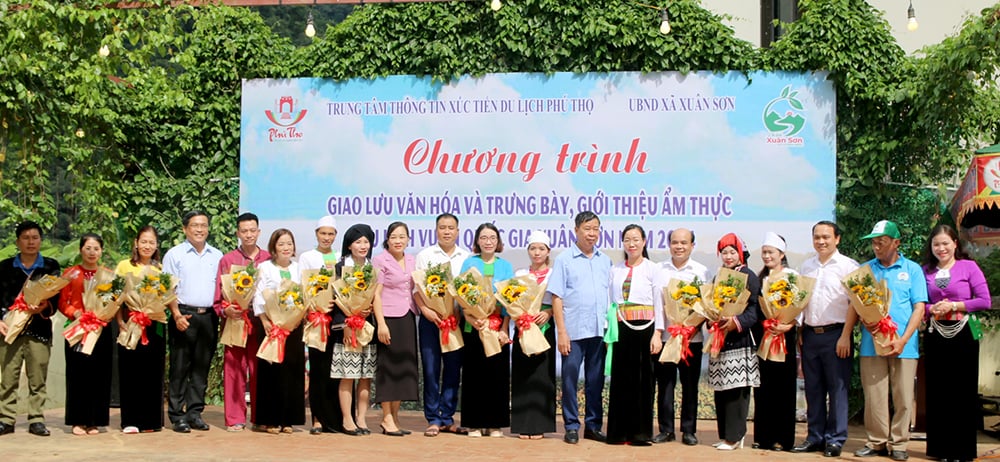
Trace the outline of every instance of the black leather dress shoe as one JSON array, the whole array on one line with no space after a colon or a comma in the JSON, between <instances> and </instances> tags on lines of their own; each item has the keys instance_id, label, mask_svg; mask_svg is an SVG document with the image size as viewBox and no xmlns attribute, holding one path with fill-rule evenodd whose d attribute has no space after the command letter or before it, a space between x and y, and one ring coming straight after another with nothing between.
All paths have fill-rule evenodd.
<instances>
[{"instance_id":1,"label":"black leather dress shoe","mask_svg":"<svg viewBox=\"0 0 1000 462\"><path fill-rule=\"evenodd\" d=\"M908 460L908 455L907 451L897 450L893 450L890 454L890 459L897 461L904 461Z\"/></svg>"},{"instance_id":2,"label":"black leather dress shoe","mask_svg":"<svg viewBox=\"0 0 1000 462\"><path fill-rule=\"evenodd\" d=\"M571 444L577 444L579 441L579 435L577 430L567 430L564 436L564 442Z\"/></svg>"},{"instance_id":3,"label":"black leather dress shoe","mask_svg":"<svg viewBox=\"0 0 1000 462\"><path fill-rule=\"evenodd\" d=\"M592 440L599 442L606 442L606 435L599 430L595 430L587 429L584 432L584 439Z\"/></svg>"},{"instance_id":4,"label":"black leather dress shoe","mask_svg":"<svg viewBox=\"0 0 1000 462\"><path fill-rule=\"evenodd\" d=\"M825 447L824 456L827 457L840 457L842 450L842 446L834 444L830 444Z\"/></svg>"},{"instance_id":5,"label":"black leather dress shoe","mask_svg":"<svg viewBox=\"0 0 1000 462\"><path fill-rule=\"evenodd\" d=\"M674 432L661 432L655 436L652 440L653 443L659 443L670 442L675 441L676 437Z\"/></svg>"},{"instance_id":6,"label":"black leather dress shoe","mask_svg":"<svg viewBox=\"0 0 1000 462\"><path fill-rule=\"evenodd\" d=\"M0 435L5 435L14 433L14 428L15 428L13 424L10 424L0 423Z\"/></svg>"},{"instance_id":7,"label":"black leather dress shoe","mask_svg":"<svg viewBox=\"0 0 1000 462\"><path fill-rule=\"evenodd\" d=\"M686 445L693 446L698 444L698 439L695 434L691 433L682 433L682 443Z\"/></svg>"},{"instance_id":8,"label":"black leather dress shoe","mask_svg":"<svg viewBox=\"0 0 1000 462\"><path fill-rule=\"evenodd\" d=\"M209 425L205 422L199 417L192 418L189 425L191 429L196 430L203 431L207 431L210 429Z\"/></svg>"},{"instance_id":9,"label":"black leather dress shoe","mask_svg":"<svg viewBox=\"0 0 1000 462\"><path fill-rule=\"evenodd\" d=\"M824 450L823 444L818 442L811 442L807 440L797 445L790 450L795 453L816 452Z\"/></svg>"},{"instance_id":10,"label":"black leather dress shoe","mask_svg":"<svg viewBox=\"0 0 1000 462\"><path fill-rule=\"evenodd\" d=\"M187 422L183 420L179 420L173 424L172 428L174 432L181 433L191 433L191 427L187 423Z\"/></svg>"},{"instance_id":11,"label":"black leather dress shoe","mask_svg":"<svg viewBox=\"0 0 1000 462\"><path fill-rule=\"evenodd\" d=\"M40 422L39 422L29 424L29 433L33 435L40 436L50 436L50 431L46 428L45 424Z\"/></svg>"},{"instance_id":12,"label":"black leather dress shoe","mask_svg":"<svg viewBox=\"0 0 1000 462\"><path fill-rule=\"evenodd\" d=\"M884 456L888 454L888 451L885 449L876 449L866 446L854 453L855 457L863 457Z\"/></svg>"}]
</instances>

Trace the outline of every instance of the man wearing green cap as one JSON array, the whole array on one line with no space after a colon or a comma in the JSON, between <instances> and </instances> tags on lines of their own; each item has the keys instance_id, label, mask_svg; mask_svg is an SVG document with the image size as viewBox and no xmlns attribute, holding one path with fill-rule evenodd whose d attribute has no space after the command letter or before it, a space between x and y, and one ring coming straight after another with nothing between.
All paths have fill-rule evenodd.
<instances>
[{"instance_id":1,"label":"man wearing green cap","mask_svg":"<svg viewBox=\"0 0 1000 462\"><path fill-rule=\"evenodd\" d=\"M919 353L915 333L924 313L924 305L928 298L927 288L922 270L918 264L904 257L898 251L901 236L897 224L884 220L877 223L871 233L861 239L870 239L875 258L867 262L877 281L886 281L891 294L889 313L892 320L896 322L898 337L887 344L892 350L887 356L877 356L870 329L862 329L860 370L865 402L865 425L867 440L866 446L854 453L859 457L888 455L894 460L900 461L908 459L907 446L910 437L909 428L914 398L914 381ZM895 411L890 422L889 403L890 393Z\"/></svg>"}]
</instances>

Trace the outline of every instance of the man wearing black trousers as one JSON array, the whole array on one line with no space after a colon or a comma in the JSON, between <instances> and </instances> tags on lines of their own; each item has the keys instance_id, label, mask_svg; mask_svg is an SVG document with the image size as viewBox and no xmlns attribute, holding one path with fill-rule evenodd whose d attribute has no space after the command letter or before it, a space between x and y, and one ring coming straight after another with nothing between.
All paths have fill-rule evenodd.
<instances>
[{"instance_id":1,"label":"man wearing black trousers","mask_svg":"<svg viewBox=\"0 0 1000 462\"><path fill-rule=\"evenodd\" d=\"M209 232L209 217L202 211L189 211L184 216L182 221L186 241L168 250L163 261L163 272L175 277L177 300L169 304L172 315L169 325L170 368L168 413L174 432L187 433L192 429L204 431L210 429L201 416L204 406L208 375L212 359L215 354L219 321L213 306L218 266L223 254L217 249L206 243Z\"/></svg>"},{"instance_id":2,"label":"man wearing black trousers","mask_svg":"<svg viewBox=\"0 0 1000 462\"><path fill-rule=\"evenodd\" d=\"M826 457L839 457L847 437L848 415L848 391L852 374L851 333L858 316L850 306L846 290L841 282L842 278L859 267L857 262L839 253L837 249L842 232L834 222L822 221L813 226L813 246L817 253L802 264L801 275L817 279L813 294L803 313L803 325L801 335L801 361L805 385L808 433L806 440L793 448L792 452L812 452L823 451Z\"/></svg>"},{"instance_id":3,"label":"man wearing black trousers","mask_svg":"<svg viewBox=\"0 0 1000 462\"><path fill-rule=\"evenodd\" d=\"M657 416L659 432L652 440L656 443L675 441L674 404L675 387L679 376L682 388L681 417L682 443L695 446L698 442L696 435L698 395L698 385L701 369L703 336L700 329L691 337L690 348L692 355L679 364L656 362L654 369L657 385ZM681 228L669 232L668 237L672 259L660 263L661 267L661 283L665 288L672 278L692 283L696 277L702 284L710 281L712 276L706 266L690 259L695 243L695 236L692 230ZM664 329L664 342L669 340L670 334Z\"/></svg>"}]
</instances>

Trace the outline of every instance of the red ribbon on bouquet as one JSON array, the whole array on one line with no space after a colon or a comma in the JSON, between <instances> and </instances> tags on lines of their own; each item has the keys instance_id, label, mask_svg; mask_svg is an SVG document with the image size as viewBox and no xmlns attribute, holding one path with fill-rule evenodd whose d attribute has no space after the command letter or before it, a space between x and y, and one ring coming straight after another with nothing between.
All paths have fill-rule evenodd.
<instances>
[{"instance_id":1,"label":"red ribbon on bouquet","mask_svg":"<svg viewBox=\"0 0 1000 462\"><path fill-rule=\"evenodd\" d=\"M345 324L346 328L350 329L350 341L349 343L352 348L358 348L359 342L357 338L357 334L359 330L363 329L365 322L366 322L364 317L357 315L353 315L346 318Z\"/></svg>"},{"instance_id":2,"label":"red ribbon on bouquet","mask_svg":"<svg viewBox=\"0 0 1000 462\"><path fill-rule=\"evenodd\" d=\"M139 326L141 331L141 345L148 345L149 342L146 331L146 327L150 326L153 321L149 318L145 312L139 311L129 311L129 321Z\"/></svg>"},{"instance_id":3,"label":"red ribbon on bouquet","mask_svg":"<svg viewBox=\"0 0 1000 462\"><path fill-rule=\"evenodd\" d=\"M691 356L693 353L690 349L690 340L696 330L696 326L688 326L677 324L668 325L668 331L672 337L681 337L681 360L686 364L688 364L687 358Z\"/></svg>"},{"instance_id":4,"label":"red ribbon on bouquet","mask_svg":"<svg viewBox=\"0 0 1000 462\"><path fill-rule=\"evenodd\" d=\"M318 311L310 311L307 315L307 320L309 325L319 327L321 328L321 341L326 342L329 330L329 326L331 319L328 314Z\"/></svg>"},{"instance_id":5,"label":"red ribbon on bouquet","mask_svg":"<svg viewBox=\"0 0 1000 462\"><path fill-rule=\"evenodd\" d=\"M278 346L278 363L284 362L283 361L285 350L285 345L287 337L289 336L291 332L277 325L273 325L267 335L267 339L265 339L265 343L272 341L277 342ZM263 348L263 344L261 348Z\"/></svg>"},{"instance_id":6,"label":"red ribbon on bouquet","mask_svg":"<svg viewBox=\"0 0 1000 462\"><path fill-rule=\"evenodd\" d=\"M82 331L83 335L80 342L82 343L86 341L87 337L90 333L95 332L107 325L107 322L99 319L94 312L88 311L84 311L82 316L77 320L77 324L73 326L64 332L64 336L68 339L74 336L78 333Z\"/></svg>"},{"instance_id":7,"label":"red ribbon on bouquet","mask_svg":"<svg viewBox=\"0 0 1000 462\"><path fill-rule=\"evenodd\" d=\"M438 326L441 331L441 343L446 346L449 342L449 331L458 330L458 323L457 319L454 315L450 315L442 320L441 324Z\"/></svg>"},{"instance_id":8,"label":"red ribbon on bouquet","mask_svg":"<svg viewBox=\"0 0 1000 462\"><path fill-rule=\"evenodd\" d=\"M30 306L25 302L24 298L23 293L19 293L14 302L7 310L13 311L17 310L18 311L30 311Z\"/></svg>"},{"instance_id":9,"label":"red ribbon on bouquet","mask_svg":"<svg viewBox=\"0 0 1000 462\"><path fill-rule=\"evenodd\" d=\"M516 321L516 325L519 332L528 329L535 324L535 316L527 313L523 313Z\"/></svg>"},{"instance_id":10,"label":"red ribbon on bouquet","mask_svg":"<svg viewBox=\"0 0 1000 462\"><path fill-rule=\"evenodd\" d=\"M886 336L887 340L888 339L898 338L898 325L892 320L890 316L887 316L883 318L876 324L874 329L875 333L880 333Z\"/></svg>"},{"instance_id":11,"label":"red ribbon on bouquet","mask_svg":"<svg viewBox=\"0 0 1000 462\"><path fill-rule=\"evenodd\" d=\"M245 310L236 302L230 302L223 300L221 304L224 313L226 308L233 307L240 312L240 316L244 323L244 328L242 334L242 341L245 343L252 332L252 324L247 310Z\"/></svg>"},{"instance_id":12,"label":"red ribbon on bouquet","mask_svg":"<svg viewBox=\"0 0 1000 462\"><path fill-rule=\"evenodd\" d=\"M490 330L499 331L502 325L502 317L496 314L488 316L488 323L487 325Z\"/></svg>"},{"instance_id":13,"label":"red ribbon on bouquet","mask_svg":"<svg viewBox=\"0 0 1000 462\"><path fill-rule=\"evenodd\" d=\"M778 353L786 354L788 350L786 344L784 334L775 334L770 330L782 324L779 319L766 319L762 324L765 334L764 342L766 343L771 338L770 351L771 354L780 354Z\"/></svg>"},{"instance_id":14,"label":"red ribbon on bouquet","mask_svg":"<svg viewBox=\"0 0 1000 462\"><path fill-rule=\"evenodd\" d=\"M709 333L712 339L710 343L710 352L713 356L718 354L724 346L725 338L725 334L720 326L718 320L717 322L713 322L709 328Z\"/></svg>"}]
</instances>

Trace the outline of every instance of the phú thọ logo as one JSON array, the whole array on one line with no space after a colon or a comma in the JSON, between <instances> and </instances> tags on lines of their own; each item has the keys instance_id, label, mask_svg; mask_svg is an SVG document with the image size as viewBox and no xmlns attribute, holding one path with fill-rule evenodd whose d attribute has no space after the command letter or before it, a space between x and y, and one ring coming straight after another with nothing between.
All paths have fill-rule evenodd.
<instances>
[{"instance_id":1,"label":"ph\u00fa th\u1ecd logo","mask_svg":"<svg viewBox=\"0 0 1000 462\"><path fill-rule=\"evenodd\" d=\"M805 126L806 120L803 114L804 106L797 97L799 91L792 91L792 85L787 85L782 90L779 96L771 100L764 108L762 115L763 124L768 131L767 144L774 144L800 146L804 144L803 139L799 134Z\"/></svg>"},{"instance_id":2,"label":"ph\u00fa th\u1ecd logo","mask_svg":"<svg viewBox=\"0 0 1000 462\"><path fill-rule=\"evenodd\" d=\"M268 129L269 142L282 141L300 141L303 137L303 133L294 126L302 121L305 117L308 111L305 109L296 112L295 108L297 101L291 96L282 96L276 103L274 110L264 110L267 119L276 126Z\"/></svg>"}]
</instances>

